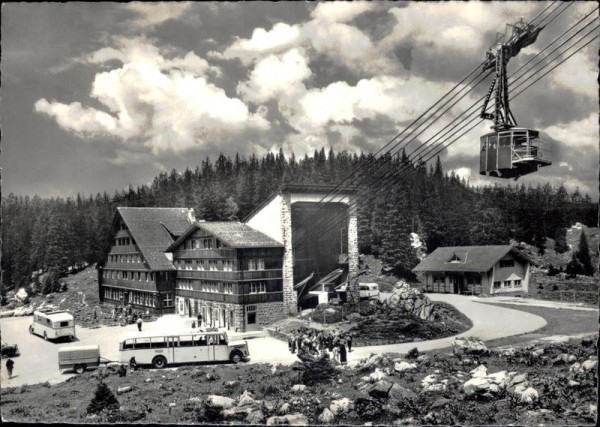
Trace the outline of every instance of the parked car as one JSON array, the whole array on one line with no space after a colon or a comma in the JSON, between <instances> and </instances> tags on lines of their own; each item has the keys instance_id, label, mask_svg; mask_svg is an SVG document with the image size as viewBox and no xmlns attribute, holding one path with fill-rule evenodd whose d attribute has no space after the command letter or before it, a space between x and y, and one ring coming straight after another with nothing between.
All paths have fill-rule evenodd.
<instances>
[{"instance_id":1,"label":"parked car","mask_svg":"<svg viewBox=\"0 0 600 427\"><path fill-rule=\"evenodd\" d=\"M7 342L1 341L1 357L3 358L14 357L20 355L19 349L17 344L9 344L5 343Z\"/></svg>"},{"instance_id":2,"label":"parked car","mask_svg":"<svg viewBox=\"0 0 600 427\"><path fill-rule=\"evenodd\" d=\"M377 283L359 283L359 295L360 299L379 299L380 293L379 288ZM347 301L347 285L342 285L335 288L341 301Z\"/></svg>"}]
</instances>

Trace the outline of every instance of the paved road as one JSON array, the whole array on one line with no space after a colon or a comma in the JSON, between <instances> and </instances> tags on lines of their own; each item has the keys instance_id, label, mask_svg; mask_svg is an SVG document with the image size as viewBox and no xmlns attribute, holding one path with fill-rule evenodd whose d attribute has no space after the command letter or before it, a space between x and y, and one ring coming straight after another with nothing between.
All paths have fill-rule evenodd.
<instances>
[{"instance_id":1,"label":"paved road","mask_svg":"<svg viewBox=\"0 0 600 427\"><path fill-rule=\"evenodd\" d=\"M350 364L354 363L372 353L390 352L405 353L415 347L420 351L425 351L443 348L451 346L454 338L464 336L478 337L484 341L532 332L545 326L547 322L539 316L521 311L483 304L476 302L473 297L453 294L431 294L426 295L433 301L440 301L448 303L454 306L472 321L473 326L470 330L458 335L441 339L414 343L394 344L382 346L356 347L349 355ZM390 294L382 293L382 299L386 299Z\"/></svg>"},{"instance_id":2,"label":"paved road","mask_svg":"<svg viewBox=\"0 0 600 427\"><path fill-rule=\"evenodd\" d=\"M2 318L0 324L3 340L9 343L18 343L22 355L15 359L14 379L8 380L4 363L0 379L0 387L7 387L48 381L52 383L64 381L73 374L59 374L57 363L58 349L65 346L96 344L100 346L101 355L111 360L119 360L118 339L127 332L135 333L137 329L136 325L109 327L95 329L77 328L78 341L71 343L53 343L28 333L28 327L32 317ZM538 316L520 311L478 303L471 297L446 294L427 294L434 301L443 301L453 305L473 321L473 328L458 336L476 336L484 340L488 340L531 332L545 326L546 321ZM248 339L252 363L291 364L298 359L288 351L287 343L270 337ZM394 352L405 353L415 347L423 351L451 346L454 336L442 339L424 342L355 348L348 356L351 364L372 353ZM155 322L148 322L143 325L143 330L158 330L167 328L182 320L176 316L168 316Z\"/></svg>"},{"instance_id":3,"label":"paved road","mask_svg":"<svg viewBox=\"0 0 600 427\"><path fill-rule=\"evenodd\" d=\"M0 387L19 386L23 384L33 384L47 381L54 383L64 381L75 375L70 373L61 374L58 370L58 350L62 347L99 344L101 356L110 360L119 361L118 341L123 335L137 332L137 325L132 325L89 329L81 327L76 328L77 341L71 342L56 342L47 341L36 335L30 335L28 330L32 317L21 317L1 318L0 327L2 334L2 340L11 344L18 344L21 355L12 359L15 363L13 377L9 381L5 367L5 360L2 360L2 366L0 378ZM291 364L299 359L288 352L287 343L270 337L247 340L251 357L251 363L272 363ZM164 330L176 325L182 325L184 319L178 319L178 316L166 316L155 322L147 322L143 324L143 330Z\"/></svg>"}]
</instances>

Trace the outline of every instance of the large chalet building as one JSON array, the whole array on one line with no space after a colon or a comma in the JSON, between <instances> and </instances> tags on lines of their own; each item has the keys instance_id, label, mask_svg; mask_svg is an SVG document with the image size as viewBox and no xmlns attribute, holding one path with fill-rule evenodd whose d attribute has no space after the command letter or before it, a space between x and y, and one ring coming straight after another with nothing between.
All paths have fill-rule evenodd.
<instances>
[{"instance_id":1,"label":"large chalet building","mask_svg":"<svg viewBox=\"0 0 600 427\"><path fill-rule=\"evenodd\" d=\"M110 230L104 258L99 264L99 293L101 301L119 305L130 305L135 309L159 314L176 313L189 316L200 314L209 326L247 332L298 311L299 300L309 296L309 291L333 270L340 269L346 271L339 281L354 277L358 268L358 244L356 211L352 206L353 190L335 189L334 196L327 197L335 187L312 185L287 185L279 189L242 222L212 222L196 221L193 210L185 208L118 208ZM352 279L349 293L358 297L358 287Z\"/></svg>"}]
</instances>

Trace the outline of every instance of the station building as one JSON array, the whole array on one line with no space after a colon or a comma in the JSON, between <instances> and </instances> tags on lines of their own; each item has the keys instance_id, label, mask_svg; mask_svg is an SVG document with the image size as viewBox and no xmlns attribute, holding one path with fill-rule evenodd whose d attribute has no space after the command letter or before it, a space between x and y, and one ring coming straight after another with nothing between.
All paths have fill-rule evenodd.
<instances>
[{"instance_id":1,"label":"station building","mask_svg":"<svg viewBox=\"0 0 600 427\"><path fill-rule=\"evenodd\" d=\"M99 263L99 292L101 301L127 305L157 314L176 313L192 317L200 313L209 326L241 331L256 329L298 311L299 306L319 280L337 269L344 270L339 282L352 278L358 269L358 245L357 222L353 190L317 185L285 185L274 193L242 222L196 221L193 210L184 208L118 208L109 235L104 259ZM358 285L350 279L349 298L358 297Z\"/></svg>"}]
</instances>

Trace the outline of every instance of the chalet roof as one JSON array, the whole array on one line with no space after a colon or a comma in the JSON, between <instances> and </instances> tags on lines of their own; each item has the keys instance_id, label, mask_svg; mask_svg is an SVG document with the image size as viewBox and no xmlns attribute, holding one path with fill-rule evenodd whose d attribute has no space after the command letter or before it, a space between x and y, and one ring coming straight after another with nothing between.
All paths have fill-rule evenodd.
<instances>
[{"instance_id":1,"label":"chalet roof","mask_svg":"<svg viewBox=\"0 0 600 427\"><path fill-rule=\"evenodd\" d=\"M493 246L488 246L439 247L424 259L412 271L435 272L435 271L466 272L487 272L501 259L506 255L510 253L519 258L532 264L536 264L531 259L511 245L499 245Z\"/></svg>"},{"instance_id":2,"label":"chalet roof","mask_svg":"<svg viewBox=\"0 0 600 427\"><path fill-rule=\"evenodd\" d=\"M193 211L186 208L148 208L118 207L118 211L141 251L150 268L155 271L174 270L173 264L163 251L193 223Z\"/></svg>"},{"instance_id":3,"label":"chalet roof","mask_svg":"<svg viewBox=\"0 0 600 427\"><path fill-rule=\"evenodd\" d=\"M184 241L186 240L189 235L198 229L202 229L220 240L226 245L232 248L279 248L284 246L273 239L245 224L240 222L228 221L212 221L210 222L198 222L194 224L171 245L165 250L168 252L172 251Z\"/></svg>"}]
</instances>

